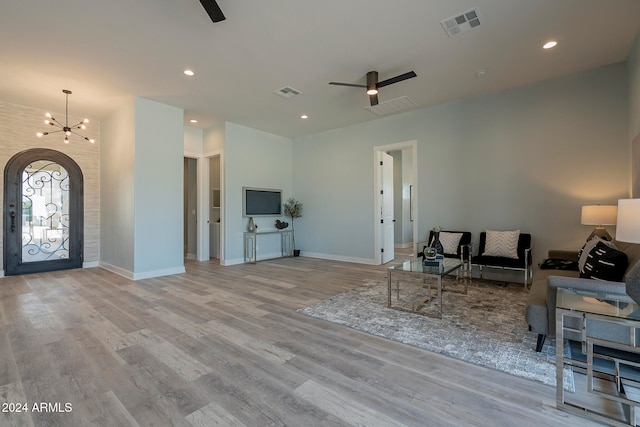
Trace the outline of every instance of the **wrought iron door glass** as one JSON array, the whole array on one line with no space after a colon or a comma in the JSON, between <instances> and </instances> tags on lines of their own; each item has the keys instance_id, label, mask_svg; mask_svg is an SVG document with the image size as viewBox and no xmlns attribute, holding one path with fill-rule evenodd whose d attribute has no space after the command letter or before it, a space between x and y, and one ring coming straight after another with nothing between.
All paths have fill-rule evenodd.
<instances>
[{"instance_id":1,"label":"wrought iron door glass","mask_svg":"<svg viewBox=\"0 0 640 427\"><path fill-rule=\"evenodd\" d=\"M69 258L69 213L70 181L68 172L59 164L48 160L38 160L28 165L22 173L22 263Z\"/></svg>"}]
</instances>

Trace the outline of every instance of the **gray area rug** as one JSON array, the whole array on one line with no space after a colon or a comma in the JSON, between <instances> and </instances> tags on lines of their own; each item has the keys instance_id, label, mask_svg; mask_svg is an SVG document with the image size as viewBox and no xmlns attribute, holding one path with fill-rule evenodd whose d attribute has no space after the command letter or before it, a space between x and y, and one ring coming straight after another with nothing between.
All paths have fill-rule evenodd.
<instances>
[{"instance_id":1,"label":"gray area rug","mask_svg":"<svg viewBox=\"0 0 640 427\"><path fill-rule=\"evenodd\" d=\"M487 281L473 280L466 295L447 291L443 293L442 319L430 317L438 312L437 299L421 306L419 300L424 299L427 290L417 283L400 284L400 300L396 300L396 291L392 295L392 304L401 310L387 308L387 282L373 282L299 310L303 314L353 328L357 330L449 356L458 359L550 385L556 386L555 341L548 338L541 353L535 353L537 335L529 332L523 315L528 292L519 284L498 285ZM447 277L444 289L461 290L462 286ZM573 378L568 370L565 374L566 389L573 389ZM424 315L407 312L417 308Z\"/></svg>"}]
</instances>

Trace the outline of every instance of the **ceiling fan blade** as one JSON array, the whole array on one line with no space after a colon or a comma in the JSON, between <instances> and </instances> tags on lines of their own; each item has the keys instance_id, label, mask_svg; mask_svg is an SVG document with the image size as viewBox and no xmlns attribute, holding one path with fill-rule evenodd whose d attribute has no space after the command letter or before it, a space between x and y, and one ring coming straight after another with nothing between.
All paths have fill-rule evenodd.
<instances>
[{"instance_id":1,"label":"ceiling fan blade","mask_svg":"<svg viewBox=\"0 0 640 427\"><path fill-rule=\"evenodd\" d=\"M408 79L413 78L417 76L415 72L414 71L410 71L410 72L405 73L389 79L379 82L378 82L377 86L378 88L386 86Z\"/></svg>"},{"instance_id":2,"label":"ceiling fan blade","mask_svg":"<svg viewBox=\"0 0 640 427\"><path fill-rule=\"evenodd\" d=\"M366 85L354 84L345 83L335 82L329 82L329 84L334 85L346 86L353 87L357 87L364 88L368 87Z\"/></svg>"},{"instance_id":3,"label":"ceiling fan blade","mask_svg":"<svg viewBox=\"0 0 640 427\"><path fill-rule=\"evenodd\" d=\"M223 13L215 0L200 0L200 2L214 23L222 21L226 19Z\"/></svg>"},{"instance_id":4,"label":"ceiling fan blade","mask_svg":"<svg viewBox=\"0 0 640 427\"><path fill-rule=\"evenodd\" d=\"M375 95L369 95L371 106L379 105L378 104L378 98L377 94Z\"/></svg>"}]
</instances>

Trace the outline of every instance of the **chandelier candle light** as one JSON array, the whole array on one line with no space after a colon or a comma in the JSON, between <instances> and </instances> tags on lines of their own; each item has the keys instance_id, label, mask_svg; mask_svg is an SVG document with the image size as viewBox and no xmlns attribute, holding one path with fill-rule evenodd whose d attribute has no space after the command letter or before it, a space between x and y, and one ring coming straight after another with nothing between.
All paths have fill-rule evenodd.
<instances>
[{"instance_id":1,"label":"chandelier candle light","mask_svg":"<svg viewBox=\"0 0 640 427\"><path fill-rule=\"evenodd\" d=\"M60 129L50 132L38 132L36 136L40 137L59 132L65 132L64 144L69 144L69 136L73 134L78 136L93 144L95 140L81 135L73 130L76 129L86 129L86 124L90 121L86 118L73 126L69 126L68 117L68 97L73 92L65 89L61 91L65 93L66 99L65 121L64 124L61 123L53 117L50 113L46 113L46 117L44 123L58 128Z\"/></svg>"}]
</instances>

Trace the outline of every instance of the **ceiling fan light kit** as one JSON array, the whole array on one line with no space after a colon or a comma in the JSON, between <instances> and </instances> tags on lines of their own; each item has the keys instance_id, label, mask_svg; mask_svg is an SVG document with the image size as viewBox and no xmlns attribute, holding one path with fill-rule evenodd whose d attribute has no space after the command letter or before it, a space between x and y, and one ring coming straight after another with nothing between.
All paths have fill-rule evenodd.
<instances>
[{"instance_id":1,"label":"ceiling fan light kit","mask_svg":"<svg viewBox=\"0 0 640 427\"><path fill-rule=\"evenodd\" d=\"M371 96L372 95L377 95L378 93L377 85L378 77L378 73L375 71L371 71L367 73L367 94Z\"/></svg>"},{"instance_id":2,"label":"ceiling fan light kit","mask_svg":"<svg viewBox=\"0 0 640 427\"><path fill-rule=\"evenodd\" d=\"M378 82L378 71L371 71L366 74L366 85L335 82L328 82L332 85L335 85L366 88L366 92L369 97L371 106L378 105L378 98L379 88L403 81L418 76L414 71L412 71Z\"/></svg>"}]
</instances>

